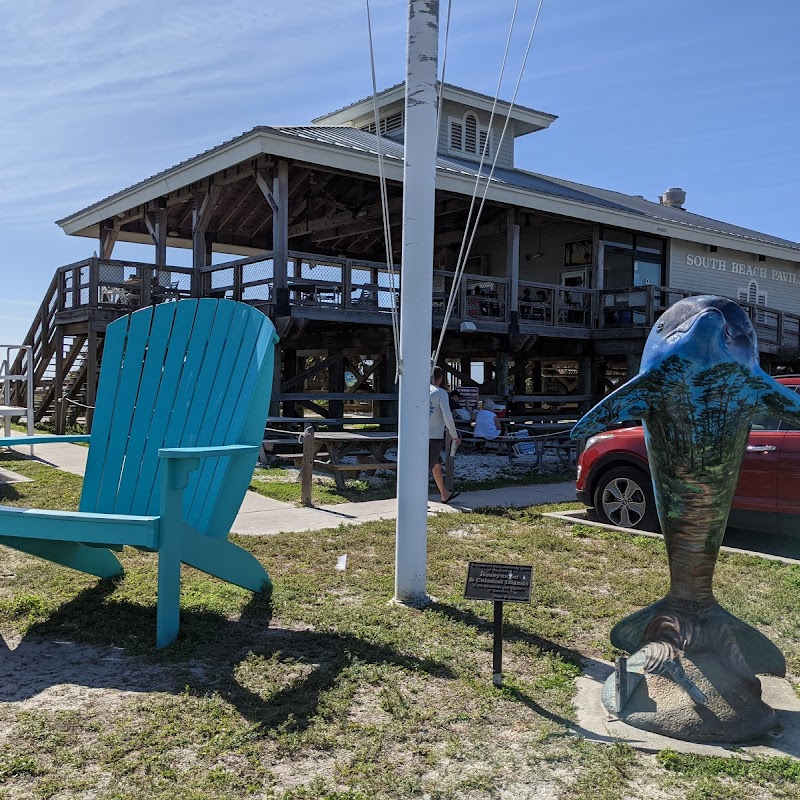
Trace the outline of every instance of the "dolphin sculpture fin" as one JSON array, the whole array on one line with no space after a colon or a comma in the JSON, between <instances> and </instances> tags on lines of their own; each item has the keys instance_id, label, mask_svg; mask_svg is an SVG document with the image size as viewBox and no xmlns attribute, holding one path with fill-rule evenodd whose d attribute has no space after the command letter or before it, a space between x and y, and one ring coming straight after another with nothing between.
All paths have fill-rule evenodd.
<instances>
[{"instance_id":1,"label":"dolphin sculpture fin","mask_svg":"<svg viewBox=\"0 0 800 800\"><path fill-rule=\"evenodd\" d=\"M646 379L646 373L638 375L604 398L580 419L571 431L571 438L576 439L586 438L604 430L613 423L641 419L647 411L648 406L642 386Z\"/></svg>"},{"instance_id":2,"label":"dolphin sculpture fin","mask_svg":"<svg viewBox=\"0 0 800 800\"><path fill-rule=\"evenodd\" d=\"M759 409L768 416L778 418L792 424L800 426L800 396L791 389L779 383L766 373L759 369L756 378L756 387L759 393Z\"/></svg>"},{"instance_id":3,"label":"dolphin sculpture fin","mask_svg":"<svg viewBox=\"0 0 800 800\"><path fill-rule=\"evenodd\" d=\"M614 626L610 635L610 639L613 646L629 653L636 653L643 644L644 634L653 619L664 612L667 608L667 598L662 599L631 614L623 619Z\"/></svg>"},{"instance_id":4,"label":"dolphin sculpture fin","mask_svg":"<svg viewBox=\"0 0 800 800\"><path fill-rule=\"evenodd\" d=\"M786 674L786 662L783 653L761 632L736 617L717 603L709 613L730 629L745 660L754 673L774 675L781 677ZM669 610L668 597L662 599L633 613L616 624L611 631L610 641L616 648L634 654L643 646L645 633L653 620Z\"/></svg>"},{"instance_id":5,"label":"dolphin sculpture fin","mask_svg":"<svg viewBox=\"0 0 800 800\"><path fill-rule=\"evenodd\" d=\"M784 677L786 673L786 661L784 655L770 639L758 630L744 622L720 606L717 611L729 626L745 660L754 673L773 675L780 677Z\"/></svg>"}]
</instances>

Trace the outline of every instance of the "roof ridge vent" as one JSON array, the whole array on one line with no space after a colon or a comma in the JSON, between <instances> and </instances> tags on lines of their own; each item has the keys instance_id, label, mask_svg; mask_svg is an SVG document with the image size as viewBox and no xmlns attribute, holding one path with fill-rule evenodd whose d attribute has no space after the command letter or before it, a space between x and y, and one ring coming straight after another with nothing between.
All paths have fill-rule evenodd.
<instances>
[{"instance_id":1,"label":"roof ridge vent","mask_svg":"<svg viewBox=\"0 0 800 800\"><path fill-rule=\"evenodd\" d=\"M683 189L675 187L677 188L670 188L659 197L660 204L670 207L682 209L686 199L686 193Z\"/></svg>"}]
</instances>

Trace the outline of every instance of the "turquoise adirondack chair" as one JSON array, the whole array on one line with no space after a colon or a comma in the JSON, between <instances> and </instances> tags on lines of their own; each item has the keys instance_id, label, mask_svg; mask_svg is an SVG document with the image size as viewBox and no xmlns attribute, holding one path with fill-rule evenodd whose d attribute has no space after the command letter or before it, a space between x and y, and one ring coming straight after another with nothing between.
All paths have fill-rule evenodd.
<instances>
[{"instance_id":1,"label":"turquoise adirondack chair","mask_svg":"<svg viewBox=\"0 0 800 800\"><path fill-rule=\"evenodd\" d=\"M176 638L179 625L180 566L182 562L254 592L271 586L266 570L251 554L226 539L244 497L255 466L269 408L277 335L269 318L250 306L226 300L200 299L169 303L137 311L108 325L91 436L18 437L0 442L17 444L89 441L89 452L79 511L69 512L0 507L0 544L103 578L120 574L123 570L113 551L128 545L158 553L157 646L164 647Z\"/></svg>"}]
</instances>

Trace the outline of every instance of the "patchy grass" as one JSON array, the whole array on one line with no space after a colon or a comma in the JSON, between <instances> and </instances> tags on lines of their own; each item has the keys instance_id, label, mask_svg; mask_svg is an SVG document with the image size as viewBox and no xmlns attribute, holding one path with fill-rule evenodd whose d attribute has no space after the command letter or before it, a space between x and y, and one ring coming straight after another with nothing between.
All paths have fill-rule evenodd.
<instances>
[{"instance_id":1,"label":"patchy grass","mask_svg":"<svg viewBox=\"0 0 800 800\"><path fill-rule=\"evenodd\" d=\"M384 522L263 538L233 537L265 563L275 581L272 596L255 596L187 568L183 570L181 636L166 651L154 651L156 558L127 548L121 555L126 571L118 581L99 581L0 547L0 631L20 643L14 661L0 659L0 798L21 798L239 798L385 800L428 796L432 800L567 798L571 800L800 797L798 773L789 760L705 760L665 753L657 760L622 745L597 746L571 734L573 684L582 656L614 657L607 633L615 620L662 595L668 583L662 542L561 523L529 510L495 514L442 514L429 522L429 589L439 600L423 612L387 606L393 590L394 522ZM733 612L764 630L785 651L792 676L800 675L799 567L723 554L718 570L717 595ZM492 605L463 600L463 581L469 559L534 564L533 603L506 606L504 657L507 684L498 690L491 683ZM37 473L36 483L13 487L28 504L37 505L50 492L62 507L75 506L80 478ZM14 457L8 466L17 471L49 469ZM335 571L336 556L348 553L347 571Z\"/></svg>"},{"instance_id":2,"label":"patchy grass","mask_svg":"<svg viewBox=\"0 0 800 800\"><path fill-rule=\"evenodd\" d=\"M312 486L312 497L314 505L323 505L348 502L360 502L372 500L387 499L396 495L395 476L391 474L384 477L367 480L356 478L345 478L345 489L339 491L332 476L314 474ZM301 489L299 480L289 476L294 474L281 467L257 468L249 488L262 495L279 501L297 503L301 503Z\"/></svg>"},{"instance_id":3,"label":"patchy grass","mask_svg":"<svg viewBox=\"0 0 800 800\"><path fill-rule=\"evenodd\" d=\"M11 451L0 449L0 467L33 479L31 483L0 484L0 504L17 506L63 510L75 509L78 505L82 483L82 477L56 470L39 462L28 459Z\"/></svg>"}]
</instances>

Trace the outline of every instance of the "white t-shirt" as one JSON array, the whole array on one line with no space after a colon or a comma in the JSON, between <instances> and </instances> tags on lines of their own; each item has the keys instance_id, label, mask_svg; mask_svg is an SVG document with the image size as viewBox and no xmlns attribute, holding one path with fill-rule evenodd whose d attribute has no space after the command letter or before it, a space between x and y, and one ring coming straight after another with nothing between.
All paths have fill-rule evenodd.
<instances>
[{"instance_id":1,"label":"white t-shirt","mask_svg":"<svg viewBox=\"0 0 800 800\"><path fill-rule=\"evenodd\" d=\"M482 409L477 414L474 427L473 435L476 437L492 440L500 436L501 432L495 425L496 416L494 412Z\"/></svg>"},{"instance_id":2,"label":"white t-shirt","mask_svg":"<svg viewBox=\"0 0 800 800\"><path fill-rule=\"evenodd\" d=\"M449 406L449 399L445 389L431 385L430 390L429 421L429 439L443 439L445 427L446 426L452 437L457 439L458 435Z\"/></svg>"}]
</instances>

